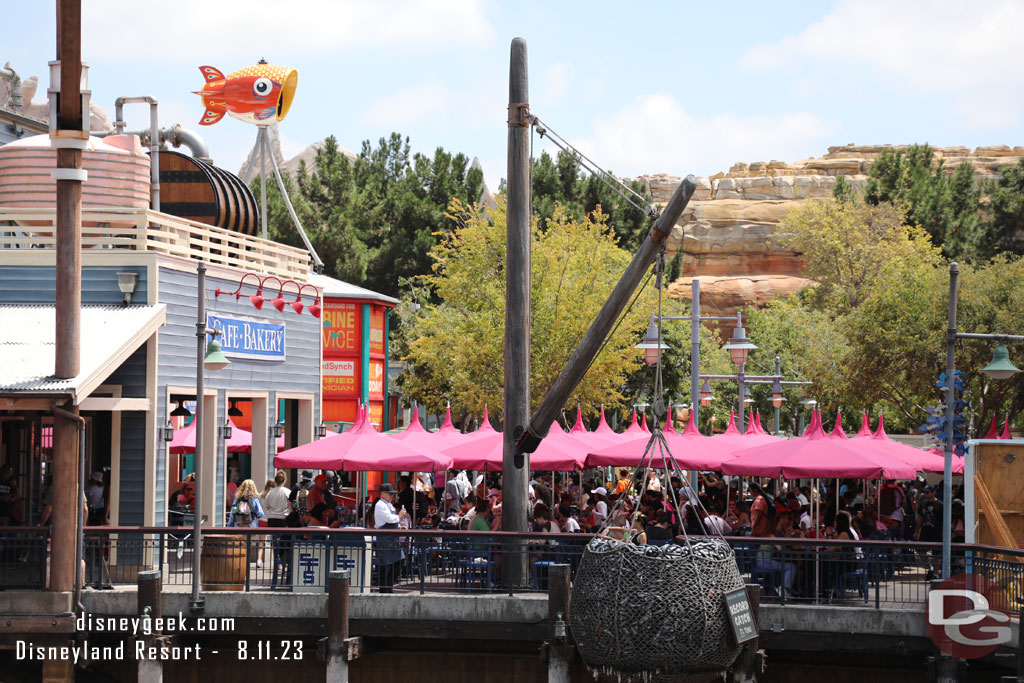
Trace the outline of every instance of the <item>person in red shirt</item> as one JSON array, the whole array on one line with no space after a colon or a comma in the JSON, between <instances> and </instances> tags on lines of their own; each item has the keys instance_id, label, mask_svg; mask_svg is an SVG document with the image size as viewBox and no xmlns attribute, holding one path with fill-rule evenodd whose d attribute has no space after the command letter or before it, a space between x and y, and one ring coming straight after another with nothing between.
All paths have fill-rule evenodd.
<instances>
[{"instance_id":1,"label":"person in red shirt","mask_svg":"<svg viewBox=\"0 0 1024 683\"><path fill-rule=\"evenodd\" d=\"M754 493L755 497L751 507L751 515L752 535L757 536L767 536L771 528L771 521L768 515L769 503L763 489L755 482L751 482L749 486L750 490Z\"/></svg>"},{"instance_id":2,"label":"person in red shirt","mask_svg":"<svg viewBox=\"0 0 1024 683\"><path fill-rule=\"evenodd\" d=\"M335 509L335 501L333 496L328 490L328 479L324 474L319 474L314 479L314 484L307 497L307 509L311 510L321 503L331 510Z\"/></svg>"}]
</instances>

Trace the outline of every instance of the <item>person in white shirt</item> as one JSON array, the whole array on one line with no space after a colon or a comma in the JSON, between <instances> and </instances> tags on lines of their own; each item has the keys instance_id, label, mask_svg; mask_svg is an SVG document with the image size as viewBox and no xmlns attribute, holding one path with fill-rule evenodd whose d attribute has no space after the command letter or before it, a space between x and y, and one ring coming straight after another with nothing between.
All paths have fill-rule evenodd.
<instances>
[{"instance_id":1,"label":"person in white shirt","mask_svg":"<svg viewBox=\"0 0 1024 683\"><path fill-rule=\"evenodd\" d=\"M556 520L561 532L579 532L581 528L577 520L571 515L571 507L564 503L557 506L556 511Z\"/></svg>"},{"instance_id":2,"label":"person in white shirt","mask_svg":"<svg viewBox=\"0 0 1024 683\"><path fill-rule=\"evenodd\" d=\"M284 470L278 470L274 479L275 487L268 491L263 498L265 513L269 527L285 527L285 520L292 510L290 500L291 491L287 485L287 476Z\"/></svg>"},{"instance_id":3,"label":"person in white shirt","mask_svg":"<svg viewBox=\"0 0 1024 683\"><path fill-rule=\"evenodd\" d=\"M605 487L598 487L591 492L592 496L587 509L593 513L595 526L600 527L603 525L608 515L608 506L606 501L607 491Z\"/></svg>"},{"instance_id":4,"label":"person in white shirt","mask_svg":"<svg viewBox=\"0 0 1024 683\"><path fill-rule=\"evenodd\" d=\"M378 584L380 593L393 593L397 566L404 558L404 554L398 542L398 536L388 535L376 537L375 542L378 561ZM379 529L398 529L400 520L406 517L408 513L403 509L397 513L393 504L394 494L394 489L390 483L385 482L380 485L380 496L373 508L374 528Z\"/></svg>"}]
</instances>

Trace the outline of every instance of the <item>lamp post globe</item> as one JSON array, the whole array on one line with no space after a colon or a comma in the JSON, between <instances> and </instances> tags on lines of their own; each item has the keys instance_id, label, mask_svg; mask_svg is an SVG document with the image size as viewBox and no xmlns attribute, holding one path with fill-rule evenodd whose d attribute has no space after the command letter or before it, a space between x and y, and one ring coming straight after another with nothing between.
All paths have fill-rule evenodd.
<instances>
[{"instance_id":1,"label":"lamp post globe","mask_svg":"<svg viewBox=\"0 0 1024 683\"><path fill-rule=\"evenodd\" d=\"M655 365L658 363L661 351L670 348L665 344L659 341L659 335L657 326L652 318L644 338L641 343L633 347L644 351L645 362L649 365Z\"/></svg>"},{"instance_id":2,"label":"lamp post globe","mask_svg":"<svg viewBox=\"0 0 1024 683\"><path fill-rule=\"evenodd\" d=\"M744 328L738 325L734 329L733 334L729 342L721 348L730 351L730 356L734 364L741 366L746 363L749 351L758 348L746 338Z\"/></svg>"},{"instance_id":3,"label":"lamp post globe","mask_svg":"<svg viewBox=\"0 0 1024 683\"><path fill-rule=\"evenodd\" d=\"M1007 379L1020 372L1020 371L1009 359L1008 349L1003 345L998 345L994 348L991 362L980 371L993 379L1000 380Z\"/></svg>"}]
</instances>

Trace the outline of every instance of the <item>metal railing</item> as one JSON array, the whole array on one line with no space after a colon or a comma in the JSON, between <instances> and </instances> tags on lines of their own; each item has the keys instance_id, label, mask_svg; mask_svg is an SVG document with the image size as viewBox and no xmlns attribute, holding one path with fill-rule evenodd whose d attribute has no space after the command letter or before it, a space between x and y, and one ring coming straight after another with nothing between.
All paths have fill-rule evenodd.
<instances>
[{"instance_id":1,"label":"metal railing","mask_svg":"<svg viewBox=\"0 0 1024 683\"><path fill-rule=\"evenodd\" d=\"M574 573L591 534L552 534L455 531L431 529L385 530L301 528L204 528L201 570L204 590L325 592L329 570L349 569L353 593L390 592L434 592L513 593L546 591L549 566L567 562ZM921 606L925 603L932 571L940 566L941 544L790 538L728 537L745 581L762 585L765 601L781 604L824 604L896 609ZM161 569L165 590L186 589L191 585L193 546L190 527L92 527L85 530L86 585L134 585L140 569ZM0 528L0 588L45 588L47 532L35 527ZM1019 607L1024 596L1024 551L987 546L954 544L952 561L953 573L969 572L983 575L1004 589L1012 607ZM509 587L504 574L512 562L527 566L525 585Z\"/></svg>"},{"instance_id":2,"label":"metal railing","mask_svg":"<svg viewBox=\"0 0 1024 683\"><path fill-rule=\"evenodd\" d=\"M112 250L154 252L192 259L202 259L208 263L271 274L284 278L306 281L312 270L311 258L305 250L227 229L213 226L151 210L128 208L91 209L87 207L82 210L82 247L86 250ZM48 208L0 208L0 255L7 249L56 250L55 210Z\"/></svg>"},{"instance_id":3,"label":"metal railing","mask_svg":"<svg viewBox=\"0 0 1024 683\"><path fill-rule=\"evenodd\" d=\"M49 532L47 528L33 527L0 527L0 589L46 589Z\"/></svg>"}]
</instances>

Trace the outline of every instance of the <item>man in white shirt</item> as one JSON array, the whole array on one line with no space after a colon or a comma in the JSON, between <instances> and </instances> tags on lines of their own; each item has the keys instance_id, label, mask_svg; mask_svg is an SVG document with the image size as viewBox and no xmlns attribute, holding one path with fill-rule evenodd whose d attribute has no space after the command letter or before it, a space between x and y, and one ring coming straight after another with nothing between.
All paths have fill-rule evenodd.
<instances>
[{"instance_id":1,"label":"man in white shirt","mask_svg":"<svg viewBox=\"0 0 1024 683\"><path fill-rule=\"evenodd\" d=\"M275 477L275 487L266 494L263 504L266 516L268 527L285 527L285 520L292 510L290 500L290 489L285 484L288 479L284 470L278 470Z\"/></svg>"}]
</instances>

